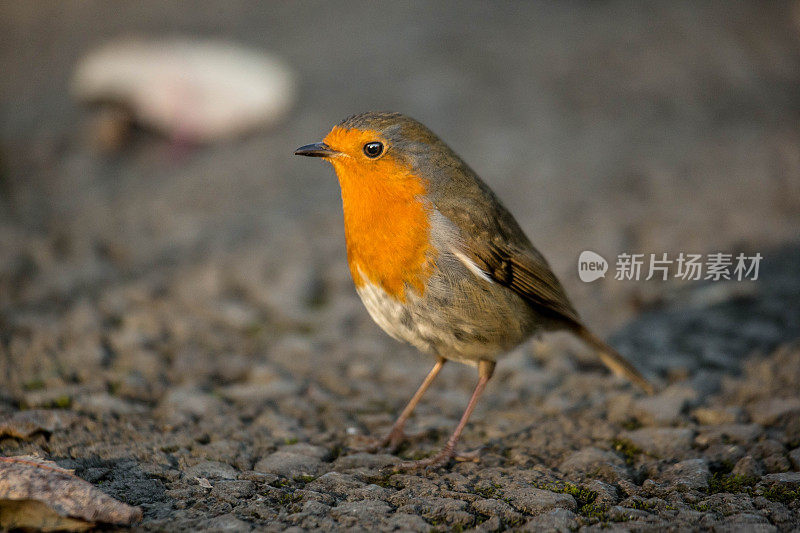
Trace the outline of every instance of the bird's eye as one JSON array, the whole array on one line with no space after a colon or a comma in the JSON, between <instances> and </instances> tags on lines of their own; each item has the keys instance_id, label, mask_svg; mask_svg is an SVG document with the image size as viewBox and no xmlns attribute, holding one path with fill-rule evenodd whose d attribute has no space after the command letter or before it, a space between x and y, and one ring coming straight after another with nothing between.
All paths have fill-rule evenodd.
<instances>
[{"instance_id":1,"label":"bird's eye","mask_svg":"<svg viewBox=\"0 0 800 533\"><path fill-rule=\"evenodd\" d=\"M370 142L364 145L363 150L366 156L370 158L376 158L383 153L384 147L381 142Z\"/></svg>"}]
</instances>

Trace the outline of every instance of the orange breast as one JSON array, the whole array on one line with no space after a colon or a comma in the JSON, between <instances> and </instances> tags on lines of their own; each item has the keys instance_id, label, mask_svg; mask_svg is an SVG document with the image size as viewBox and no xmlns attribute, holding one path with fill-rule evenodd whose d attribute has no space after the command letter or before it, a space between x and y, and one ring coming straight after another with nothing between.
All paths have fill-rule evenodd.
<instances>
[{"instance_id":1,"label":"orange breast","mask_svg":"<svg viewBox=\"0 0 800 533\"><path fill-rule=\"evenodd\" d=\"M340 158L333 161L341 185L348 259L352 277L358 288L368 281L379 285L389 294L404 302L406 295L406 286L423 295L427 281L431 274L435 250L429 241L430 227L428 208L420 198L426 192L424 180L412 175L389 157L365 165L350 158Z\"/></svg>"}]
</instances>

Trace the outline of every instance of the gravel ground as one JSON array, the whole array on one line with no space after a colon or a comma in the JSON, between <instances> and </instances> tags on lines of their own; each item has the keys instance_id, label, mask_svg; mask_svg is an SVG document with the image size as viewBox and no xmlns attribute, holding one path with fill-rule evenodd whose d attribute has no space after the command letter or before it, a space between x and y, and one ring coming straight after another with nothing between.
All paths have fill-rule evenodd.
<instances>
[{"instance_id":1,"label":"gravel ground","mask_svg":"<svg viewBox=\"0 0 800 533\"><path fill-rule=\"evenodd\" d=\"M198 4L190 10L179 3L28 2L0 4L0 311L0 455L35 453L55 460L106 492L145 511L141 530L251 529L475 530L600 528L643 529L792 530L800 526L800 246L800 43L796 3L624 4L427 4L415 10L396 4ZM388 338L373 324L354 293L345 262L338 189L330 169L289 156L296 146L318 140L342 117L365 109L394 109L422 119L458 150L499 193L562 278L582 315L661 385L661 393L648 398L606 372L576 341L560 335L530 342L502 361L463 438L464 450L479 449L479 462L460 462L437 472L391 475L383 469L399 458L357 452L364 435L385 431L430 367L430 360ZM86 141L85 112L69 101L69 71L83 52L115 35L179 33L230 38L280 54L299 70L299 104L285 124L269 132L202 149L181 150L143 132L121 154L98 155ZM585 248L612 258L621 252L760 252L765 257L758 283L578 281L574 263ZM441 446L460 415L475 382L474 370L450 364L422 402L409 430L420 435L398 453L403 459L424 456ZM2 428L25 426L31 434L13 437Z\"/></svg>"}]
</instances>

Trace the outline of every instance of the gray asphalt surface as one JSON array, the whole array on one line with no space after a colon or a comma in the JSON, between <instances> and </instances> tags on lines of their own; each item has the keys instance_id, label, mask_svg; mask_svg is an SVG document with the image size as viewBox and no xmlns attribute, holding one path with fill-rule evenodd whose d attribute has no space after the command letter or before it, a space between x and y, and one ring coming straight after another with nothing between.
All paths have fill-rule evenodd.
<instances>
[{"instance_id":1,"label":"gray asphalt surface","mask_svg":"<svg viewBox=\"0 0 800 533\"><path fill-rule=\"evenodd\" d=\"M0 416L8 422L39 408L50 422L26 439L0 435L0 455L35 453L56 460L115 497L145 509L141 529L328 529L433 530L709 528L788 531L800 526L800 370L798 288L800 217L800 8L797 3L427 3L316 3L8 2L0 5ZM331 168L290 156L298 145L320 140L333 124L352 113L371 109L398 110L420 119L447 141L494 188L559 274L581 315L662 385L663 392L649 399L607 374L579 344L560 335L527 344L504 360L464 436L464 449L482 448L479 461L419 475L387 475L382 469L398 457L355 452L362 435L385 432L432 362L382 333L359 304L346 267L338 186ZM87 141L87 112L72 101L67 88L71 71L81 54L117 35L178 35L226 38L280 55L296 69L300 80L297 106L281 126L237 140L184 152L143 131L120 154L98 154ZM621 252L760 252L765 257L760 283L578 281L575 264L587 248L611 259ZM399 452L403 458L424 456L441 446L464 408L475 379L472 369L450 364L419 409L410 430L423 434Z\"/></svg>"}]
</instances>

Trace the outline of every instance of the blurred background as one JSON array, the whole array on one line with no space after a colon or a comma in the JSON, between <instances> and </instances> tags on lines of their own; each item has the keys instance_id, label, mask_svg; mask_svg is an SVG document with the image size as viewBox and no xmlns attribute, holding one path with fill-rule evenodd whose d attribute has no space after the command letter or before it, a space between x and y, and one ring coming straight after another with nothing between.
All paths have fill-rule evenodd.
<instances>
[{"instance_id":1,"label":"blurred background","mask_svg":"<svg viewBox=\"0 0 800 533\"><path fill-rule=\"evenodd\" d=\"M420 119L451 144L499 194L574 293L591 289L578 283L574 266L581 250L590 249L612 257L622 251L651 252L764 250L797 237L800 226L800 46L800 7L794 3L626 3L517 4L277 3L242 2L185 4L166 2L9 2L2 5L0 108L0 302L5 306L30 304L45 297L65 298L160 269L175 269L217 256L244 252L268 259L305 254L299 268L318 268L343 256L338 189L331 169L290 156L294 147L321 139L331 126L350 114L366 110L397 110ZM99 46L130 36L152 40L178 36L229 41L279 57L295 75L291 107L276 125L235 138L180 150L158 135L138 135L110 155L92 143L91 112L72 97L71 80L80 59ZM579 308L590 314L595 298L614 310L605 292L645 290L609 282L593 285L591 296L575 295ZM609 327L623 318L604 311L590 318ZM319 246L320 232L329 246Z\"/></svg>"},{"instance_id":2,"label":"blurred background","mask_svg":"<svg viewBox=\"0 0 800 533\"><path fill-rule=\"evenodd\" d=\"M366 433L384 429L428 369L429 360L388 338L373 324L355 295L346 265L339 187L331 167L291 155L297 146L321 140L333 125L351 114L369 110L395 110L419 119L452 146L499 195L558 274L587 323L617 341L649 375L672 382L693 378L693 389L668 405L667 425L692 423L685 408L739 369L735 359L800 336L798 278L800 227L800 2L258 2L94 1L0 1L0 414L32 407L67 409L89 418L46 440L0 439L0 452L72 457L80 471L82 458L130 458L170 487L190 485L177 471L207 458L247 472L279 444L310 441L340 451L345 427ZM608 422L605 402L617 386L589 355L581 364L558 349L502 364L485 402L495 415L481 427L483 403L474 417L481 434L522 450L494 459L558 465L564 449L586 446L585 434L613 435L630 411ZM586 249L612 260L620 253L762 253L760 283L721 283L703 293L701 282L578 281L577 258ZM448 432L465 403L474 378L470 368L447 369L417 418L419 426ZM133 496L127 463L104 488L134 503L148 502L146 520L168 519L160 480ZM744 420L741 407L765 381L781 382L781 358L742 395L729 393L718 420ZM537 432L514 434L532 422L532 404L541 424L573 408L542 444ZM218 95L213 114L200 104L206 94ZM782 391L797 396L788 379Z\"/></svg>"},{"instance_id":3,"label":"blurred background","mask_svg":"<svg viewBox=\"0 0 800 533\"><path fill-rule=\"evenodd\" d=\"M160 2L7 2L0 6L0 311L5 336L29 312L63 326L63 311L83 302L102 314L109 293L138 283L168 295L185 288L183 297L234 305L246 326L258 329L281 320L315 322L310 313L340 291L344 301L356 302L346 270L338 184L330 167L291 156L294 147L321 139L332 125L354 112L392 109L418 118L445 139L497 192L556 269L586 320L606 333L677 290L674 282L621 282L608 278L590 285L579 282L575 266L579 253L588 248L612 259L622 252L766 252L797 241L800 223L800 3L786 2L635 3L460 3L244 2L187 4ZM239 71L218 70L224 58L195 80L180 62L159 62L174 38L231 43L275 61L277 82L277 109L243 133L196 140L190 130L198 125L174 110L186 102L185 93L169 84L221 84L230 89L221 99L240 100ZM125 65L121 88L100 88L88 96L77 89L80 66L100 48L137 39L144 51L133 59L106 54L110 65ZM113 98L127 107L121 122L80 101ZM161 98L170 124L160 128L141 116Z\"/></svg>"}]
</instances>

